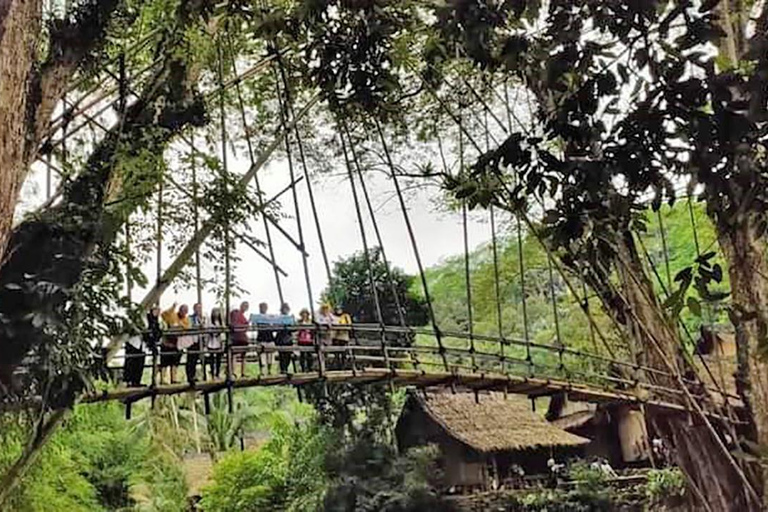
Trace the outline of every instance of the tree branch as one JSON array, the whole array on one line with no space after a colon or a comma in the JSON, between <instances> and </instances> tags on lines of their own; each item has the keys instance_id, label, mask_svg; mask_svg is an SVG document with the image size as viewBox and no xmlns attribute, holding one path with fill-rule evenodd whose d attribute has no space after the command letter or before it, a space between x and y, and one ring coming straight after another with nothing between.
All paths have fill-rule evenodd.
<instances>
[{"instance_id":1,"label":"tree branch","mask_svg":"<svg viewBox=\"0 0 768 512\"><path fill-rule=\"evenodd\" d=\"M94 53L104 42L108 26L112 16L122 3L122 0L91 0L81 5L72 20L64 19L54 21L51 28L49 55L39 68L31 71L33 75L29 93L35 101L31 102L27 122L29 141L27 145L27 158L29 162L35 157L39 147L39 142L51 121L53 111L60 101L76 71L84 66Z\"/></svg>"},{"instance_id":2,"label":"tree branch","mask_svg":"<svg viewBox=\"0 0 768 512\"><path fill-rule=\"evenodd\" d=\"M105 248L110 246L127 214L125 207L107 207L108 203L122 187L123 176L121 170L129 160L148 154L161 155L171 139L188 125L203 125L206 121L204 102L196 88L201 68L191 60L195 57L177 49L165 52L166 59L136 102L131 105L117 123L95 148L78 177L65 187L62 199L58 204L19 225L13 234L8 247L7 260L0 273L0 337L3 341L0 352L0 381L10 386L13 369L31 349L52 340L44 325L60 323L63 305L71 299L71 293L99 247ZM179 12L180 24L170 29L167 44L174 44L173 33L183 33L187 24L198 18ZM157 181L160 177L150 174L140 179ZM42 293L41 288L55 288L57 293Z\"/></svg>"}]
</instances>

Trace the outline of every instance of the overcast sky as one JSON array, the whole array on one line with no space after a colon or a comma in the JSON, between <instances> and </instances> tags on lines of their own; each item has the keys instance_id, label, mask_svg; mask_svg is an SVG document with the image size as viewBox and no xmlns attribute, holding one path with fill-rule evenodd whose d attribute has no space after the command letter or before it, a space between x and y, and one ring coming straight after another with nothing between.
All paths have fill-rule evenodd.
<instances>
[{"instance_id":1,"label":"overcast sky","mask_svg":"<svg viewBox=\"0 0 768 512\"><path fill-rule=\"evenodd\" d=\"M362 242L349 181L340 177L341 171L337 174L314 179L312 184L328 257L331 263L363 249ZM408 207L422 261L426 267L433 266L448 256L463 253L463 240L461 218L458 214L440 211L434 201L440 194L434 186L421 190L410 190L407 194ZM418 269L399 205L391 181L382 174L369 174L366 179L387 256L393 265L415 275ZM238 251L242 259L239 270L240 282L247 291L243 298L250 301L253 309L258 302L269 302L271 312L277 310L279 299L273 273L268 263L241 244ZM278 230L271 229L277 262L288 274L282 281L284 296L295 312L308 305L309 300L306 287L301 254ZM315 303L327 283L320 247L309 200L306 183L301 182L297 189L307 250L310 275ZM281 190L290 182L285 162L277 161L266 169L262 175L262 185L266 197L270 197ZM491 240L489 224L480 220L481 215L470 215L470 243L473 247ZM291 217L281 220L281 225L298 240L293 203L289 193L282 196L282 211ZM168 291L164 302L194 302L195 290ZM368 213L363 209L368 246L376 245L375 234ZM263 224L260 220L252 223L253 234L265 241ZM243 172L247 162L237 162L235 170ZM209 294L204 300L211 304L213 296Z\"/></svg>"}]
</instances>

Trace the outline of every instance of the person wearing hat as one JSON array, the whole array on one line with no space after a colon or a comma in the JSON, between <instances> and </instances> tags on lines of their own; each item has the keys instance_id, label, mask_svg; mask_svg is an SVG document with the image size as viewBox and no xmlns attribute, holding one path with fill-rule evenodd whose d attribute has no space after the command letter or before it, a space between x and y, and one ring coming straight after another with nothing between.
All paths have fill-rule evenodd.
<instances>
[{"instance_id":1,"label":"person wearing hat","mask_svg":"<svg viewBox=\"0 0 768 512\"><path fill-rule=\"evenodd\" d=\"M350 315L344 311L338 304L334 310L334 324L341 327L332 331L333 338L332 343L334 346L345 347L349 345L352 320ZM346 352L338 352L336 358L335 357L337 369L343 369L346 365L347 353Z\"/></svg>"}]
</instances>

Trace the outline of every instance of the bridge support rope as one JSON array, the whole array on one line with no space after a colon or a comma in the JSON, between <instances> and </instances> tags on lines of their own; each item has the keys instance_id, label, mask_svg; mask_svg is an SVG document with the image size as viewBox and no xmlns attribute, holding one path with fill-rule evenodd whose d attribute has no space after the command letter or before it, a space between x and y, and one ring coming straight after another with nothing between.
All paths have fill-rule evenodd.
<instances>
[{"instance_id":1,"label":"bridge support rope","mask_svg":"<svg viewBox=\"0 0 768 512\"><path fill-rule=\"evenodd\" d=\"M243 124L243 130L250 163L251 167L255 165L256 159L245 109L245 104L243 99L240 80L235 81L235 91L237 99L241 121ZM284 298L280 276L276 261L272 235L270 225L266 215L262 215L263 224L269 256L273 263L272 267L274 275L276 287L281 304L284 302ZM254 176L254 183L258 197L257 201L261 210L264 211L265 207L263 192L258 174L257 172ZM234 53L234 47L231 36L228 34L227 39L230 56L230 65L232 66L233 74L237 76L237 65Z\"/></svg>"},{"instance_id":2,"label":"bridge support rope","mask_svg":"<svg viewBox=\"0 0 768 512\"><path fill-rule=\"evenodd\" d=\"M449 370L441 333L436 321L433 304L430 296L429 289L415 236L398 178L397 173L382 129L378 120L374 117L374 122L390 172L408 233L416 261L426 301L434 335L438 344L445 369Z\"/></svg>"},{"instance_id":3,"label":"bridge support rope","mask_svg":"<svg viewBox=\"0 0 768 512\"><path fill-rule=\"evenodd\" d=\"M384 322L379 295L373 271L369 248L363 218L351 163L348 153L348 144L349 146L349 151L354 151L352 141L345 121L341 119L342 130L340 134L341 143L350 184L363 247L363 252L367 270L369 286L374 300L375 314L376 320L380 326L384 326ZM382 328L381 335L381 345L384 356L385 367L389 368L389 360L386 343L386 334Z\"/></svg>"}]
</instances>

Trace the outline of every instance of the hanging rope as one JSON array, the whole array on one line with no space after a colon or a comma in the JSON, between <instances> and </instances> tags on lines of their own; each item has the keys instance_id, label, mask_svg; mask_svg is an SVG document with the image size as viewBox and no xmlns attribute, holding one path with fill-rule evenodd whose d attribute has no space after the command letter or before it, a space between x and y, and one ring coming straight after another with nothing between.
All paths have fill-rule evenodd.
<instances>
[{"instance_id":1,"label":"hanging rope","mask_svg":"<svg viewBox=\"0 0 768 512\"><path fill-rule=\"evenodd\" d=\"M216 43L218 60L218 79L219 91L218 98L219 102L221 153L221 159L223 175L228 176L227 134L226 123L224 91L222 87L224 79L224 61L222 53L221 40L217 39ZM225 216L224 236L225 256L225 301L228 318L231 308L231 300L230 296L231 288L231 256L230 226L228 220L228 216Z\"/></svg>"},{"instance_id":2,"label":"hanging rope","mask_svg":"<svg viewBox=\"0 0 768 512\"><path fill-rule=\"evenodd\" d=\"M421 76L426 88L436 100L445 112L457 125L461 126L456 116L445 103L437 94L433 87L428 84ZM607 340L597 325L590 312L585 310L585 314L594 327L609 354L614 357L614 353ZM555 265L559 274L574 297L578 298L579 296L565 272L559 265ZM538 241L547 254L549 254L549 250L538 232L533 227L526 215L525 220L527 227L533 231ZM477 151L482 153L482 149L467 131L462 128L464 134ZM501 185L505 187L507 193L511 196L512 192L506 184L502 181ZM518 233L520 233L520 223L519 212L511 212L518 216ZM620 328L616 323L615 319L612 319L621 333Z\"/></svg>"},{"instance_id":3,"label":"hanging rope","mask_svg":"<svg viewBox=\"0 0 768 512\"><path fill-rule=\"evenodd\" d=\"M467 305L468 330L469 338L471 366L474 373L477 369L475 354L474 326L470 264L469 244L468 237L467 204L466 200L462 200L462 218L463 238L464 260L464 269L465 285ZM463 172L464 168L464 150L462 130L462 120L463 106L460 102L459 111L459 132L458 136L459 152L459 173Z\"/></svg>"},{"instance_id":4,"label":"hanging rope","mask_svg":"<svg viewBox=\"0 0 768 512\"><path fill-rule=\"evenodd\" d=\"M589 311L590 307L588 290L586 283L582 278L581 282L582 286L582 291L584 296L583 301L583 306L582 306L585 311ZM589 327L590 339L592 342L595 353L599 353L599 350L595 334L595 329L591 322L589 322Z\"/></svg>"},{"instance_id":5,"label":"hanging rope","mask_svg":"<svg viewBox=\"0 0 768 512\"><path fill-rule=\"evenodd\" d=\"M502 365L502 372L505 372L505 365L504 360L505 354L503 322L502 314L499 265L498 258L497 235L496 231L495 214L492 204L489 209L489 215L490 219L493 267L494 275L494 291L496 306L496 314L498 335L501 339L500 348L500 354Z\"/></svg>"},{"instance_id":6,"label":"hanging rope","mask_svg":"<svg viewBox=\"0 0 768 512\"><path fill-rule=\"evenodd\" d=\"M304 274L310 310L310 316L313 323L315 323L314 298L312 290L310 274L308 262L308 255L305 249L305 242L297 190L296 186L291 187L294 205L299 242L301 249L303 270ZM291 183L295 183L295 173L294 169L290 143L290 132L287 128L287 104L289 101L289 93L286 87L285 97L281 94L280 81L277 69L275 71L275 83L277 96L279 105L280 121L284 133L285 141L286 155L288 162ZM325 374L325 366L321 344L317 338L315 340L315 351L318 362L318 371L321 377ZM324 383L323 391L328 394ZM321 231L318 232L322 244Z\"/></svg>"},{"instance_id":7,"label":"hanging rope","mask_svg":"<svg viewBox=\"0 0 768 512\"><path fill-rule=\"evenodd\" d=\"M501 340L499 345L502 373L506 373L505 362L505 349L502 314L499 265L498 258L497 235L496 231L495 212L492 203L489 207L489 213L491 233L492 254L494 278L494 290L496 306L496 314L498 334ZM484 116L485 144L486 152L490 150L490 140L488 134L488 115L486 111Z\"/></svg>"},{"instance_id":8,"label":"hanging rope","mask_svg":"<svg viewBox=\"0 0 768 512\"><path fill-rule=\"evenodd\" d=\"M194 153L190 151L192 181L193 211L193 218L194 232L198 232L199 226L198 189L197 171L196 160ZM201 265L200 248L196 247L194 258L195 272L196 294L198 304L202 304L202 290ZM192 143L194 144L194 131L191 136Z\"/></svg>"},{"instance_id":9,"label":"hanging rope","mask_svg":"<svg viewBox=\"0 0 768 512\"><path fill-rule=\"evenodd\" d=\"M396 306L399 324L403 327L407 327L404 311L399 295L396 284L385 250L374 209L369 195L362 170L354 146L347 132L347 137L350 141L350 145L349 149L359 180L368 211L377 241L380 252L384 265L386 276Z\"/></svg>"},{"instance_id":10,"label":"hanging rope","mask_svg":"<svg viewBox=\"0 0 768 512\"><path fill-rule=\"evenodd\" d=\"M162 261L163 221L163 208L164 190L163 177L161 176L158 185L157 223L156 230L156 238L157 242L156 249L156 282L160 284L162 277ZM158 299L158 305L159 303L159 297Z\"/></svg>"},{"instance_id":11,"label":"hanging rope","mask_svg":"<svg viewBox=\"0 0 768 512\"><path fill-rule=\"evenodd\" d=\"M246 114L245 109L245 104L243 99L240 80L235 81L235 89L249 157L250 165L254 166L256 162L256 158L253 146ZM262 217L270 260L276 262L275 254L271 232L270 225L266 215L262 212ZM254 182L258 198L258 203L260 211L264 212L265 206L263 192L258 173L254 174ZM277 267L274 263L272 266L276 287L281 305L285 302L280 275ZM227 36L230 56L234 76L238 75L233 43L230 35Z\"/></svg>"},{"instance_id":12,"label":"hanging rope","mask_svg":"<svg viewBox=\"0 0 768 512\"><path fill-rule=\"evenodd\" d=\"M403 194L397 178L397 173L382 130L378 120L374 116L374 121L384 152L387 164L390 169L390 174L393 182L409 236L416 261L426 301L434 335L436 339L445 370L449 370L445 349L440 331L437 325L432 302L427 283L426 277L416 241L415 236L408 213Z\"/></svg>"},{"instance_id":13,"label":"hanging rope","mask_svg":"<svg viewBox=\"0 0 768 512\"><path fill-rule=\"evenodd\" d=\"M554 282L554 275L551 255L547 252L547 266L548 270L550 294L552 303L554 324L555 324L555 329L557 344L560 348L558 356L559 358L559 369L564 372L565 368L563 357L563 352L565 347L562 341L561 336L557 300Z\"/></svg>"},{"instance_id":14,"label":"hanging rope","mask_svg":"<svg viewBox=\"0 0 768 512\"><path fill-rule=\"evenodd\" d=\"M347 169L348 177L352 191L354 202L363 248L364 257L367 270L369 286L373 297L374 303L376 320L381 329L381 342L384 359L385 367L390 368L386 342L385 326L381 308L380 300L372 266L365 228L360 207L360 203L355 184L354 176L347 148L348 141L351 149L352 144L345 121L341 119L342 131L340 135L342 148ZM346 134L347 142L344 139Z\"/></svg>"},{"instance_id":15,"label":"hanging rope","mask_svg":"<svg viewBox=\"0 0 768 512\"><path fill-rule=\"evenodd\" d=\"M290 87L282 60L282 56L276 47L277 65L281 77L286 98L287 114L294 121L293 126L297 144L304 177L306 182L309 199L318 239L327 279L331 284L332 276L330 266L315 200L312 184L306 162L304 148L298 124L295 120L295 113L293 107L293 100Z\"/></svg>"},{"instance_id":16,"label":"hanging rope","mask_svg":"<svg viewBox=\"0 0 768 512\"><path fill-rule=\"evenodd\" d=\"M473 372L478 370L475 355L474 324L473 317L472 295L471 286L470 260L468 236L468 231L467 210L466 201L462 201L462 214L463 234L464 256L464 266L467 307L469 343L470 344L469 353L470 351L471 364Z\"/></svg>"},{"instance_id":17,"label":"hanging rope","mask_svg":"<svg viewBox=\"0 0 768 512\"><path fill-rule=\"evenodd\" d=\"M298 235L298 243L302 253L302 259L309 301L312 308L314 303L308 264L308 256L305 250L304 234L303 229L300 206L296 187L291 188ZM279 110L280 122L283 128L284 136L284 142L288 164L290 180L295 182L295 173L292 153L290 141L290 132L286 129L287 123L285 100L279 82L277 71L275 71L275 77L276 91L279 102Z\"/></svg>"},{"instance_id":18,"label":"hanging rope","mask_svg":"<svg viewBox=\"0 0 768 512\"><path fill-rule=\"evenodd\" d=\"M516 221L518 260L520 285L522 298L521 302L522 306L523 320L524 337L526 344L526 360L529 366L529 371L532 375L534 365L532 357L530 342L529 322L527 306L527 294L525 274L525 261L524 257L521 220L519 215L515 215Z\"/></svg>"},{"instance_id":19,"label":"hanging rope","mask_svg":"<svg viewBox=\"0 0 768 512\"><path fill-rule=\"evenodd\" d=\"M667 285L671 290L672 281L669 258L668 251L668 247L661 209L656 211L658 221L661 240L667 280Z\"/></svg>"},{"instance_id":20,"label":"hanging rope","mask_svg":"<svg viewBox=\"0 0 768 512\"><path fill-rule=\"evenodd\" d=\"M220 118L221 159L224 176L228 176L227 139L224 92L222 87L224 76L224 60L222 54L221 40L217 37L216 44L218 63L218 74ZM225 216L223 229L225 272L225 286L224 295L227 325L229 325L231 308L231 249L229 216ZM228 336L226 341L227 357L227 376L226 383L227 387L228 409L229 414L233 414L234 410L233 391L234 359L232 349L231 336ZM247 356L242 354L243 359Z\"/></svg>"}]
</instances>

